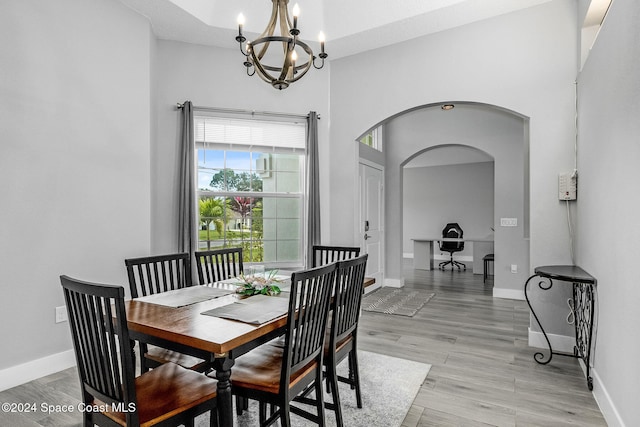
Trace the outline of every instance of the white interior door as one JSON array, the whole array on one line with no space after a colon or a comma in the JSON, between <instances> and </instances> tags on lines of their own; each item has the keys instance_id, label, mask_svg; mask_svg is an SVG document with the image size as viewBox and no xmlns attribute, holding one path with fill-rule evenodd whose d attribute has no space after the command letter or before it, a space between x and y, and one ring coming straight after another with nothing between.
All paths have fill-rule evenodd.
<instances>
[{"instance_id":1,"label":"white interior door","mask_svg":"<svg viewBox=\"0 0 640 427\"><path fill-rule=\"evenodd\" d=\"M384 264L383 260L384 248L384 213L383 170L367 164L360 163L359 167L360 187L360 212L359 231L362 253L368 253L368 258L366 276L375 278L377 286L383 285L384 275Z\"/></svg>"}]
</instances>

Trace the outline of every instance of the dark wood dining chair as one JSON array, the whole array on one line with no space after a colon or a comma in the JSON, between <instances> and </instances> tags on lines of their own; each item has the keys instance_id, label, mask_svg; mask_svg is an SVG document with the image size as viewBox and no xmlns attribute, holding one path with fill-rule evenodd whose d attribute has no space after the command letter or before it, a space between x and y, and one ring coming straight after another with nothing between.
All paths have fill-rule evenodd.
<instances>
[{"instance_id":1,"label":"dark wood dining chair","mask_svg":"<svg viewBox=\"0 0 640 427\"><path fill-rule=\"evenodd\" d=\"M280 417L282 426L291 426L291 412L324 426L324 412L322 378L322 362L324 353L325 333L336 271L336 263L308 270L292 273L287 324L284 339L284 345L262 345L237 359L231 373L232 393L245 398L258 400L260 404L259 409L260 426L268 426ZM312 384L314 384L316 415L291 404L292 399ZM267 404L272 405L272 411L267 418Z\"/></svg>"},{"instance_id":2,"label":"dark wood dining chair","mask_svg":"<svg viewBox=\"0 0 640 427\"><path fill-rule=\"evenodd\" d=\"M326 372L326 377L333 399L333 405L327 406L335 411L337 426L343 426L342 414L339 397L338 381L349 384L355 390L357 407L362 409L362 403L357 352L357 336L362 298L364 291L364 280L368 255L365 254L356 258L339 262L337 272L328 343L325 344L325 355L323 361ZM348 356L349 377L338 376L336 370L337 366Z\"/></svg>"},{"instance_id":3,"label":"dark wood dining chair","mask_svg":"<svg viewBox=\"0 0 640 427\"><path fill-rule=\"evenodd\" d=\"M192 286L192 280L190 258L188 252L126 259L125 260L130 290L132 298L142 297ZM209 364L205 360L185 354L140 342L139 346L141 374L164 363L172 362L189 369L201 372L208 370Z\"/></svg>"},{"instance_id":4,"label":"dark wood dining chair","mask_svg":"<svg viewBox=\"0 0 640 427\"><path fill-rule=\"evenodd\" d=\"M217 382L213 379L171 363L167 363L136 378L134 357L128 329L124 301L124 288L119 286L96 284L60 276L63 289L81 386L82 400L85 406L100 409L83 411L83 425L87 427L96 424L102 426L134 426L177 425L193 426L195 416L211 411L211 426L217 425L216 399Z\"/></svg>"},{"instance_id":5,"label":"dark wood dining chair","mask_svg":"<svg viewBox=\"0 0 640 427\"><path fill-rule=\"evenodd\" d=\"M312 249L312 267L316 267L340 261L357 257L360 253L360 247L332 246L314 245Z\"/></svg>"},{"instance_id":6,"label":"dark wood dining chair","mask_svg":"<svg viewBox=\"0 0 640 427\"><path fill-rule=\"evenodd\" d=\"M211 284L220 281L235 277L243 272L243 259L242 248L228 248L205 251L195 251L195 257L199 281L201 285Z\"/></svg>"},{"instance_id":7,"label":"dark wood dining chair","mask_svg":"<svg viewBox=\"0 0 640 427\"><path fill-rule=\"evenodd\" d=\"M368 254L337 263L337 272L331 311L330 321L325 342L323 362L327 384L327 390L331 393L332 403L326 402L324 407L334 410L336 419L336 425L340 427L344 425L343 420L338 387L338 381L349 384L355 391L357 408L362 408L362 403L357 353L357 335L361 304L364 288L364 281ZM349 377L337 376L337 366L348 357L349 371ZM313 402L306 397L312 388L309 388L294 400L308 404Z\"/></svg>"}]
</instances>

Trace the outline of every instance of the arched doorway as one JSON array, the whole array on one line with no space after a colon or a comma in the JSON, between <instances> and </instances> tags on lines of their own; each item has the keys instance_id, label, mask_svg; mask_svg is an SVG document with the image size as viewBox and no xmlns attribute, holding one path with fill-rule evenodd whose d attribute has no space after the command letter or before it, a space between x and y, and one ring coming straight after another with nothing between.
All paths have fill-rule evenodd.
<instances>
[{"instance_id":1,"label":"arched doorway","mask_svg":"<svg viewBox=\"0 0 640 427\"><path fill-rule=\"evenodd\" d=\"M469 270L482 275L482 256L494 252L494 157L476 148L462 145L442 145L429 148L417 154L403 165L403 252L406 266L406 259L415 257L413 238L439 237L445 224L456 223L460 225L466 238L486 239L491 241L467 241L462 251L456 254L456 260L465 263ZM435 250L435 261L443 261L449 259L449 254ZM409 264L416 267L427 265L426 260L418 260Z\"/></svg>"},{"instance_id":2,"label":"arched doorway","mask_svg":"<svg viewBox=\"0 0 640 427\"><path fill-rule=\"evenodd\" d=\"M434 147L449 146L462 146L471 147L485 153L494 159L494 213L493 217L496 261L493 296L522 299L522 287L529 270L529 118L493 105L466 102L446 102L456 107L444 111L441 103L416 107L397 114L379 124L384 127L385 207L386 260L385 265L386 277L402 279L404 226L403 219L404 166L416 156ZM502 218L515 219L516 225L507 227L500 226ZM447 185L438 180L437 185Z\"/></svg>"}]
</instances>

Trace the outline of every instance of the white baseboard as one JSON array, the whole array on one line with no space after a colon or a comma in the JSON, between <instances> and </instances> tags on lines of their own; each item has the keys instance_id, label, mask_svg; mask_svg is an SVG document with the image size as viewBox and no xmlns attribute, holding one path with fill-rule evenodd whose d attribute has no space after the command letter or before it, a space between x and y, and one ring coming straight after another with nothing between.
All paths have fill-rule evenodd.
<instances>
[{"instance_id":1,"label":"white baseboard","mask_svg":"<svg viewBox=\"0 0 640 427\"><path fill-rule=\"evenodd\" d=\"M593 395L608 426L611 427L625 427L625 424L616 408L614 403L605 387L595 369L591 368L590 372L593 380ZM582 366L584 366L581 359L580 361Z\"/></svg>"},{"instance_id":2,"label":"white baseboard","mask_svg":"<svg viewBox=\"0 0 640 427\"><path fill-rule=\"evenodd\" d=\"M76 365L75 353L72 349L67 351L55 354L8 368L0 370L0 391L2 391L54 373L72 367Z\"/></svg>"},{"instance_id":3,"label":"white baseboard","mask_svg":"<svg viewBox=\"0 0 640 427\"><path fill-rule=\"evenodd\" d=\"M606 422L609 427L626 427L615 405L597 372L593 367L590 372L593 382L593 389L592 393ZM572 353L575 342L575 337L548 334L549 340L554 351ZM537 332L529 329L529 346L548 350L548 346L542 332ZM587 386L586 373L586 367L582 359L578 359L580 365L585 376L585 387Z\"/></svg>"},{"instance_id":4,"label":"white baseboard","mask_svg":"<svg viewBox=\"0 0 640 427\"><path fill-rule=\"evenodd\" d=\"M554 351L559 352L573 353L573 349L575 344L575 337L552 334L546 334ZM537 348L548 349L547 343L542 332L533 331L529 327L528 336L528 345Z\"/></svg>"},{"instance_id":5,"label":"white baseboard","mask_svg":"<svg viewBox=\"0 0 640 427\"><path fill-rule=\"evenodd\" d=\"M508 299L521 300L525 300L524 290L520 290L506 289L498 288L494 287L493 292L493 297L496 298Z\"/></svg>"},{"instance_id":6,"label":"white baseboard","mask_svg":"<svg viewBox=\"0 0 640 427\"><path fill-rule=\"evenodd\" d=\"M384 281L384 286L392 287L396 287L398 288L404 286L404 278L400 279L395 279L385 278Z\"/></svg>"},{"instance_id":7,"label":"white baseboard","mask_svg":"<svg viewBox=\"0 0 640 427\"><path fill-rule=\"evenodd\" d=\"M370 293L382 287L382 284L378 283L376 283L372 285L365 288L364 293L365 295Z\"/></svg>"},{"instance_id":8,"label":"white baseboard","mask_svg":"<svg viewBox=\"0 0 640 427\"><path fill-rule=\"evenodd\" d=\"M473 256L471 255L459 256L457 255L453 258L457 261L464 262L473 262ZM450 260L450 258L447 254L441 255L443 254L436 254L438 253L434 254L434 260L441 261L446 261ZM414 253L403 253L403 259L413 259L414 257Z\"/></svg>"}]
</instances>

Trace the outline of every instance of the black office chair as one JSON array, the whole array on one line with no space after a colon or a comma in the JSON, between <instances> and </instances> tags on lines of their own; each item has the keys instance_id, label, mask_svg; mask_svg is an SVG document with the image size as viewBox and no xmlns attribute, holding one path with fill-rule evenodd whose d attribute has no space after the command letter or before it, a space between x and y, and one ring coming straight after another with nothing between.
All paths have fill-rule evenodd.
<instances>
[{"instance_id":1,"label":"black office chair","mask_svg":"<svg viewBox=\"0 0 640 427\"><path fill-rule=\"evenodd\" d=\"M458 268L459 271L462 266L466 271L466 265L462 263L458 262L453 259L453 253L462 251L464 248L464 241L457 242L439 241L439 247L441 251L445 251L450 253L450 260L439 263L439 269L444 270L446 265L451 264L453 270L454 266ZM448 223L442 231L442 238L463 238L463 231L457 223Z\"/></svg>"}]
</instances>

